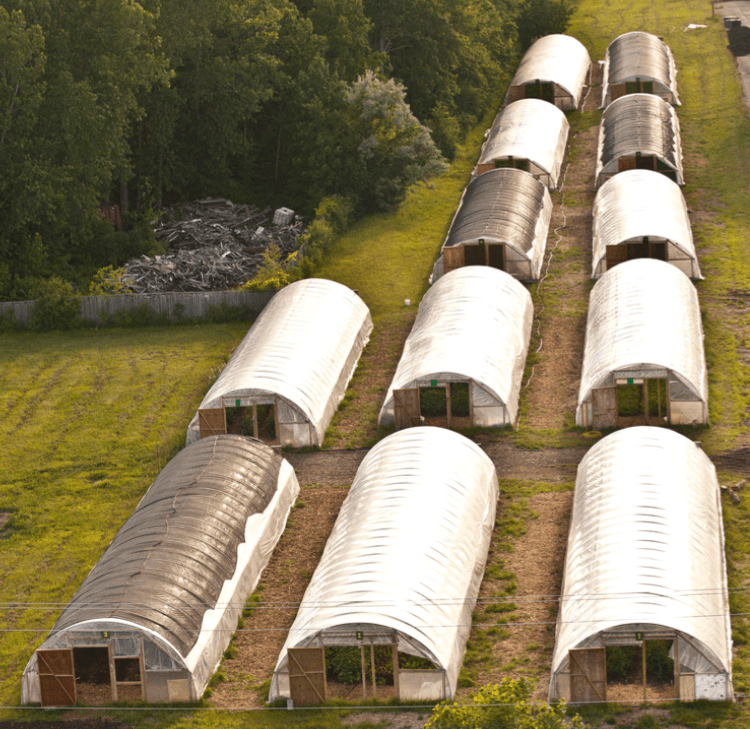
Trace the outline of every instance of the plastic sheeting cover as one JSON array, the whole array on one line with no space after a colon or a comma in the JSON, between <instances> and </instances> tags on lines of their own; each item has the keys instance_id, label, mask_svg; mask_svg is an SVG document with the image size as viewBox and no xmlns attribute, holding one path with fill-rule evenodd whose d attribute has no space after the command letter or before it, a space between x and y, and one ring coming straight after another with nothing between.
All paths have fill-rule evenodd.
<instances>
[{"instance_id":1,"label":"plastic sheeting cover","mask_svg":"<svg viewBox=\"0 0 750 729\"><path fill-rule=\"evenodd\" d=\"M58 619L51 635L85 621L118 618L153 630L186 656L198 638L204 613L214 607L224 584L235 572L238 545L244 540L246 522L251 515L263 512L275 494L282 460L271 448L251 439L229 435L205 438L177 454L162 471Z\"/></svg>"},{"instance_id":2,"label":"plastic sheeting cover","mask_svg":"<svg viewBox=\"0 0 750 729\"><path fill-rule=\"evenodd\" d=\"M524 171L512 168L499 168L474 178L467 186L443 247L457 246L483 238L488 242L503 243L512 247L531 261L534 274L538 274L544 254L552 211L552 202L548 189L538 180Z\"/></svg>"},{"instance_id":3,"label":"plastic sheeting cover","mask_svg":"<svg viewBox=\"0 0 750 729\"><path fill-rule=\"evenodd\" d=\"M576 108L580 105L583 88L591 63L587 49L575 38L561 34L553 34L537 39L525 53L509 87L522 85L536 81L553 82L568 92L572 98ZM506 94L506 104L509 99Z\"/></svg>"},{"instance_id":4,"label":"plastic sheeting cover","mask_svg":"<svg viewBox=\"0 0 750 729\"><path fill-rule=\"evenodd\" d=\"M670 103L679 104L676 85L676 68L671 51L667 45L656 36L642 31L633 31L619 36L608 47L605 60L602 107L606 106L609 101L609 87L613 84L621 84L631 80L654 81L671 94Z\"/></svg>"},{"instance_id":5,"label":"plastic sheeting cover","mask_svg":"<svg viewBox=\"0 0 750 729\"><path fill-rule=\"evenodd\" d=\"M611 434L592 447L580 463L577 474L552 668L551 697L555 696L555 673L567 668L568 649L596 645L595 636L602 631L626 624L652 624L678 630L700 641L701 652L719 668L731 673L731 639L719 486L714 467L703 451L687 438L664 428L632 427ZM680 661L697 664L697 658L684 651Z\"/></svg>"},{"instance_id":6,"label":"plastic sheeting cover","mask_svg":"<svg viewBox=\"0 0 750 729\"><path fill-rule=\"evenodd\" d=\"M638 259L621 263L603 275L595 285L590 296L576 421L582 425L582 403L590 401L592 388L610 385L611 373L616 370L651 365L667 368L681 378L696 400L707 402L708 388L703 343L703 334L698 297L694 286L686 276L668 263L651 259Z\"/></svg>"},{"instance_id":7,"label":"plastic sheeting cover","mask_svg":"<svg viewBox=\"0 0 750 729\"><path fill-rule=\"evenodd\" d=\"M222 407L222 398L240 397L243 392L264 391L279 395L303 412L317 433L317 445L322 443L326 429L345 391L359 356L372 330L372 321L367 306L351 289L333 281L322 279L308 279L295 282L280 290L267 305L237 348L214 384L203 399L200 409ZM196 413L188 429L188 443L198 438L198 417Z\"/></svg>"},{"instance_id":8,"label":"plastic sheeting cover","mask_svg":"<svg viewBox=\"0 0 750 729\"><path fill-rule=\"evenodd\" d=\"M696 258L696 253L686 203L680 187L663 175L649 170L630 170L619 173L607 181L596 193L593 210L593 247L592 276L596 276L598 268L606 258L607 246L618 245L625 241L649 236L663 238L675 244L689 257L695 261L693 267L696 279L701 277Z\"/></svg>"},{"instance_id":9,"label":"plastic sheeting cover","mask_svg":"<svg viewBox=\"0 0 750 729\"><path fill-rule=\"evenodd\" d=\"M564 113L553 105L539 99L527 98L511 103L496 116L480 156L478 164L487 164L499 159L511 158L518 159L527 159L548 173L551 179L551 189L556 188L565 153L570 126Z\"/></svg>"},{"instance_id":10,"label":"plastic sheeting cover","mask_svg":"<svg viewBox=\"0 0 750 729\"><path fill-rule=\"evenodd\" d=\"M380 424L393 423L393 390L411 387L416 380L428 378L433 373L454 373L461 379L470 379L478 383L509 410L511 422L515 421L521 381L527 355L533 318L533 303L528 290L509 274L489 267L469 266L452 271L440 278L428 291L420 304L417 318L404 346L403 352L380 413Z\"/></svg>"},{"instance_id":11,"label":"plastic sheeting cover","mask_svg":"<svg viewBox=\"0 0 750 729\"><path fill-rule=\"evenodd\" d=\"M451 697L454 693L493 529L499 487L493 463L479 447L462 436L445 429L422 427L399 431L374 446L362 461L279 657L270 691L270 701L279 697L280 672L287 670L287 648L326 644L326 634L341 626L366 624L397 631L400 650L426 658L445 670Z\"/></svg>"},{"instance_id":12,"label":"plastic sheeting cover","mask_svg":"<svg viewBox=\"0 0 750 729\"><path fill-rule=\"evenodd\" d=\"M639 93L624 96L612 102L603 112L600 129L596 176L597 184L602 184L601 174L606 171L617 172L617 169L610 169L620 157L635 156L637 152L644 156L654 156L676 172L678 185L683 183L682 152L678 117L673 107L655 95Z\"/></svg>"}]
</instances>

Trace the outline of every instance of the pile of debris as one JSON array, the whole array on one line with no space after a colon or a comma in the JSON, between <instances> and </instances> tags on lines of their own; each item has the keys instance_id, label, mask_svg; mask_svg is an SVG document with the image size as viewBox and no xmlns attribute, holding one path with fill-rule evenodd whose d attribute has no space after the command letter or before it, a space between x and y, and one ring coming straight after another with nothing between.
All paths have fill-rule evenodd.
<instances>
[{"instance_id":1,"label":"pile of debris","mask_svg":"<svg viewBox=\"0 0 750 729\"><path fill-rule=\"evenodd\" d=\"M280 250L283 258L300 247L298 238L306 232L301 220L292 210L281 208L275 211L271 220L271 208L261 211L249 205L236 205L226 198L201 200L170 209L153 224L155 235L168 251L164 254L152 257L142 256L125 263L121 282L130 293L151 293L230 290L238 287L254 277L262 261L262 255L273 242Z\"/></svg>"}]
</instances>

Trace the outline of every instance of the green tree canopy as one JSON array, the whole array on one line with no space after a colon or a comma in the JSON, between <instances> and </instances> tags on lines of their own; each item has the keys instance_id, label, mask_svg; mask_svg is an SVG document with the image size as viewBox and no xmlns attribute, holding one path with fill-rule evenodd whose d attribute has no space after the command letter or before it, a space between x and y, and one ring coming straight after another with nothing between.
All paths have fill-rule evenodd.
<instances>
[{"instance_id":1,"label":"green tree canopy","mask_svg":"<svg viewBox=\"0 0 750 729\"><path fill-rule=\"evenodd\" d=\"M346 131L352 153L348 155L349 165L348 189L364 210L386 210L400 203L411 185L443 172L446 164L425 126L419 123L406 102L404 87L391 79L384 81L369 71L346 89L347 115Z\"/></svg>"}]
</instances>

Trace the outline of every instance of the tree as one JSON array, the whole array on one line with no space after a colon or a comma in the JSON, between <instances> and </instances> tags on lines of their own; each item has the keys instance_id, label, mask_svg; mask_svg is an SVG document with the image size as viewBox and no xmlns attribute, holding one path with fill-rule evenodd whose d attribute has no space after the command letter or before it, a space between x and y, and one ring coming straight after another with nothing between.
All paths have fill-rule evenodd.
<instances>
[{"instance_id":1,"label":"tree","mask_svg":"<svg viewBox=\"0 0 750 729\"><path fill-rule=\"evenodd\" d=\"M382 62L382 57L371 52L367 37L371 27L371 23L364 13L362 0L315 0L307 16L312 21L315 33L326 39L325 58L335 76L346 82L352 82L368 69L374 67Z\"/></svg>"},{"instance_id":2,"label":"tree","mask_svg":"<svg viewBox=\"0 0 750 729\"><path fill-rule=\"evenodd\" d=\"M514 66L517 52L515 14L506 4L498 0L363 0L365 11L373 25L369 40L373 49L385 55L387 60L380 69L381 74L390 75L405 86L407 102L418 119L434 131L442 152L451 158L462 131L475 122L488 108L499 100L505 85L502 81L504 68Z\"/></svg>"},{"instance_id":3,"label":"tree","mask_svg":"<svg viewBox=\"0 0 750 729\"><path fill-rule=\"evenodd\" d=\"M45 190L47 173L45 162L37 153L36 131L39 112L47 88L44 80L45 62L43 33L39 25L29 25L23 13L17 10L10 13L0 6L0 171L0 217L2 224L0 231L0 298L11 298L14 290L13 280L20 274L24 275L44 257L40 241L35 239L30 229L44 210L43 195L37 194Z\"/></svg>"},{"instance_id":4,"label":"tree","mask_svg":"<svg viewBox=\"0 0 750 729\"><path fill-rule=\"evenodd\" d=\"M575 7L573 0L526 0L521 4L517 22L519 39L522 49L526 50L535 39L546 35L565 32Z\"/></svg>"},{"instance_id":5,"label":"tree","mask_svg":"<svg viewBox=\"0 0 750 729\"><path fill-rule=\"evenodd\" d=\"M369 71L346 89L347 114L346 129L348 147L347 160L349 167L341 189L349 191L364 211L388 210L401 202L411 185L444 172L446 164L425 126L419 123L406 102L404 87L391 79L384 81Z\"/></svg>"},{"instance_id":6,"label":"tree","mask_svg":"<svg viewBox=\"0 0 750 729\"><path fill-rule=\"evenodd\" d=\"M426 729L566 729L572 728L582 729L584 725L578 714L569 722L565 719L566 712L564 702L553 705L530 700L535 686L532 682L522 678L518 679L504 678L500 684L484 686L472 699L472 704L458 704L454 702L444 702L435 707L432 717L426 725Z\"/></svg>"}]
</instances>

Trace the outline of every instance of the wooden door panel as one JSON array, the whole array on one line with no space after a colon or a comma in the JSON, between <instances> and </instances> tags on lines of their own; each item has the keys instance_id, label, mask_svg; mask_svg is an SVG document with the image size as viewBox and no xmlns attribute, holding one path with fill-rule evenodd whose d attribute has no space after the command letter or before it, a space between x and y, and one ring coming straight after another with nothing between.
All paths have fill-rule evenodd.
<instances>
[{"instance_id":1,"label":"wooden door panel","mask_svg":"<svg viewBox=\"0 0 750 729\"><path fill-rule=\"evenodd\" d=\"M599 702L606 701L606 652L605 647L599 648L575 649L569 650L570 692L570 703Z\"/></svg>"},{"instance_id":2,"label":"wooden door panel","mask_svg":"<svg viewBox=\"0 0 750 729\"><path fill-rule=\"evenodd\" d=\"M591 390L592 398L592 420L591 427L596 430L604 428L610 428L617 427L618 416L617 399L617 387L608 387L606 388L595 388Z\"/></svg>"},{"instance_id":3,"label":"wooden door panel","mask_svg":"<svg viewBox=\"0 0 750 729\"><path fill-rule=\"evenodd\" d=\"M38 673L40 682L41 706L61 706L76 705L76 692L73 653L72 649L63 649L61 650L37 650Z\"/></svg>"},{"instance_id":4,"label":"wooden door panel","mask_svg":"<svg viewBox=\"0 0 750 729\"><path fill-rule=\"evenodd\" d=\"M417 388L393 390L394 406L394 419L396 429L402 429L421 425L421 413L419 391L418 387Z\"/></svg>"},{"instance_id":5,"label":"wooden door panel","mask_svg":"<svg viewBox=\"0 0 750 729\"><path fill-rule=\"evenodd\" d=\"M290 681L290 696L295 704L304 705L316 705L326 703L326 676L324 647L317 648L288 648L289 677Z\"/></svg>"}]
</instances>

